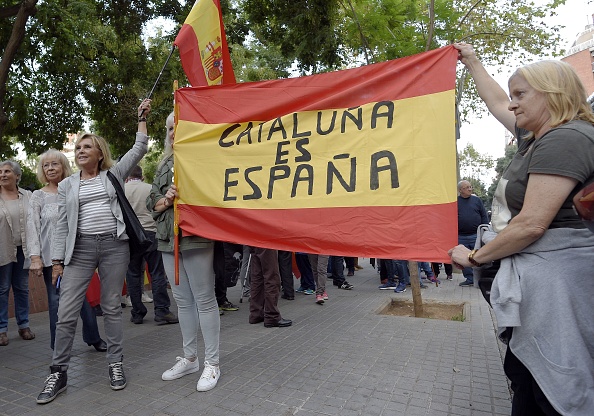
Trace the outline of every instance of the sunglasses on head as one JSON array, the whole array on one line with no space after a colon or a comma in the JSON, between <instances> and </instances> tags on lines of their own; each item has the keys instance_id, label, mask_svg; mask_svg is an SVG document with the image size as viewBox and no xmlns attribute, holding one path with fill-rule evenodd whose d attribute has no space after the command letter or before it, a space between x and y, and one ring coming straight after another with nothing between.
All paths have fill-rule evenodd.
<instances>
[{"instance_id":1,"label":"sunglasses on head","mask_svg":"<svg viewBox=\"0 0 594 416\"><path fill-rule=\"evenodd\" d=\"M573 204L576 212L580 217L588 229L594 232L594 182L585 187L576 194L573 199Z\"/></svg>"}]
</instances>

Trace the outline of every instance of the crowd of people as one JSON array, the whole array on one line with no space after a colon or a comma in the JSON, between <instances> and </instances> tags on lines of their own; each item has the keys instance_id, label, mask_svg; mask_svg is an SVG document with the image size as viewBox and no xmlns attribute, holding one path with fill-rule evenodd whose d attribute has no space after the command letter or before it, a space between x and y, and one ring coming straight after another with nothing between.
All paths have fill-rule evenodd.
<instances>
[{"instance_id":1,"label":"crowd of people","mask_svg":"<svg viewBox=\"0 0 594 416\"><path fill-rule=\"evenodd\" d=\"M173 182L174 113L167 116L164 152L152 185L143 183L142 170L137 166L148 149L147 122L152 103L147 98L138 108L138 130L133 147L116 162L111 157L108 142L95 134L83 134L75 143L75 175L63 153L50 149L39 157L37 175L44 187L32 193L18 186L23 171L13 160L0 162L0 266L0 346L8 345L8 294L12 287L18 333L25 341L36 338L29 326L28 278L43 278L47 290L52 356L50 373L36 402L45 405L66 389L70 355L79 314L83 323L83 341L106 354L110 387L114 390L124 389L127 383L123 366L121 294L125 279L132 306L130 321L140 325L148 311L140 298L145 261L151 276L156 324L179 324L183 353L169 370L164 371L161 378L169 382L204 368L196 387L199 392L214 389L220 377L220 313L238 309L226 297L225 281L217 276L215 249L215 242L199 236L174 233L174 204L179 191ZM504 365L513 390L512 415L590 415L594 407L594 333L588 317L591 311L594 236L591 218L585 218L583 207L575 211L584 187L594 182L594 116L578 76L569 65L559 61L542 61L519 68L509 79L509 97L487 72L469 44L457 43L460 60L472 76L479 94L493 115L518 139L519 149L497 186L490 219L468 180L458 182L458 244L449 251L452 264L462 270L465 279L460 286L473 286L473 269L500 259L500 267L491 289L491 303L498 322L500 339L508 344ZM355 258L295 252L295 263L301 276L301 287L293 289L293 253L258 247L239 247L237 253L242 259L237 271L250 300L249 324L262 324L266 327L289 327L294 322L281 316L278 299L295 300L295 292L313 296L318 305L328 301L327 279L340 290L355 289L346 279L360 267ZM126 186L126 194L153 244L145 253L131 252L123 214L111 177ZM407 259L379 259L380 289L403 293L411 282ZM85 295L94 272L99 273L105 340L100 337L96 316ZM429 282L439 284L440 264L418 262L420 280L423 272ZM174 282L174 240L179 237L179 282ZM177 315L170 310L168 282L178 309ZM492 228L477 239L477 226L488 223ZM200 359L198 333L204 343L204 360ZM444 264L446 279L452 279L452 265Z\"/></svg>"}]
</instances>

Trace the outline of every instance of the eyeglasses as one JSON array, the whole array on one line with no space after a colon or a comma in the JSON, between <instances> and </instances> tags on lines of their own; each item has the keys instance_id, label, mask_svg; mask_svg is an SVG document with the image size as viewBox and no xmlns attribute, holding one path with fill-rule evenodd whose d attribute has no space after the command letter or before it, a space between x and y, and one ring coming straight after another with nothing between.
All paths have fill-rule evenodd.
<instances>
[{"instance_id":1,"label":"eyeglasses","mask_svg":"<svg viewBox=\"0 0 594 416\"><path fill-rule=\"evenodd\" d=\"M43 164L42 167L43 170L47 170L51 168L56 168L61 166L62 165L58 162L47 162Z\"/></svg>"},{"instance_id":2,"label":"eyeglasses","mask_svg":"<svg viewBox=\"0 0 594 416\"><path fill-rule=\"evenodd\" d=\"M594 183L591 183L578 192L574 197L573 200L574 207L576 212L580 217L588 229L594 232Z\"/></svg>"}]
</instances>

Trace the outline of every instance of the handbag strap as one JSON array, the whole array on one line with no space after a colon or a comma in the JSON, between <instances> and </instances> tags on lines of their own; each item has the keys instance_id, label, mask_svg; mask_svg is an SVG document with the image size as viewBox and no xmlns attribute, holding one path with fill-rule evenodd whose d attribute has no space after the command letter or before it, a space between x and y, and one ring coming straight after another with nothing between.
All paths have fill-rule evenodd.
<instances>
[{"instance_id":1,"label":"handbag strap","mask_svg":"<svg viewBox=\"0 0 594 416\"><path fill-rule=\"evenodd\" d=\"M112 183L112 185L113 185L119 200L120 199L125 198L125 192L122 187L121 185L115 176L112 172L108 170L107 172L107 176Z\"/></svg>"}]
</instances>

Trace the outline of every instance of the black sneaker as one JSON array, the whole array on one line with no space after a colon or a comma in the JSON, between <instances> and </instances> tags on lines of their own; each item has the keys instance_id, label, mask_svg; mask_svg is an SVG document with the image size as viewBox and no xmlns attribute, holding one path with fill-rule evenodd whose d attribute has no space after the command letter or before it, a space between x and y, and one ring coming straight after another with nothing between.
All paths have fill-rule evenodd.
<instances>
[{"instance_id":1,"label":"black sneaker","mask_svg":"<svg viewBox=\"0 0 594 416\"><path fill-rule=\"evenodd\" d=\"M155 315L154 319L157 323L158 325L173 324L177 324L179 321L175 314L171 313L173 312L169 312L163 315Z\"/></svg>"},{"instance_id":2,"label":"black sneaker","mask_svg":"<svg viewBox=\"0 0 594 416\"><path fill-rule=\"evenodd\" d=\"M354 286L349 283L345 280L339 287L340 289L349 290L350 290L354 288Z\"/></svg>"},{"instance_id":3,"label":"black sneaker","mask_svg":"<svg viewBox=\"0 0 594 416\"><path fill-rule=\"evenodd\" d=\"M143 324L143 320L146 314L146 313L143 314L139 313L135 313L134 309L131 313L131 315L130 322L131 322L135 324Z\"/></svg>"},{"instance_id":4,"label":"black sneaker","mask_svg":"<svg viewBox=\"0 0 594 416\"><path fill-rule=\"evenodd\" d=\"M122 362L117 362L109 364L109 371L110 385L111 389L116 390L120 390L125 388L127 383L124 373L123 368Z\"/></svg>"},{"instance_id":5,"label":"black sneaker","mask_svg":"<svg viewBox=\"0 0 594 416\"><path fill-rule=\"evenodd\" d=\"M43 390L38 396L36 400L37 404L44 404L48 403L52 401L62 392L67 389L67 371L61 371L60 366L50 366L50 375L46 378L45 385Z\"/></svg>"},{"instance_id":6,"label":"black sneaker","mask_svg":"<svg viewBox=\"0 0 594 416\"><path fill-rule=\"evenodd\" d=\"M235 311L239 310L239 307L233 304L229 301L225 301L224 303L219 306L219 309L225 311Z\"/></svg>"}]
</instances>

